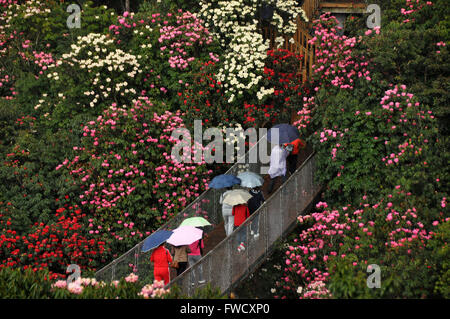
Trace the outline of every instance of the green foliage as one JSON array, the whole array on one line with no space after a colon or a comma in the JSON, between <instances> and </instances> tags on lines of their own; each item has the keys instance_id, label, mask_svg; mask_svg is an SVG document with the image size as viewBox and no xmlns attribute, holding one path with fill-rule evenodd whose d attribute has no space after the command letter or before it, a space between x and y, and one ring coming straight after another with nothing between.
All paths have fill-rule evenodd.
<instances>
[{"instance_id":1,"label":"green foliage","mask_svg":"<svg viewBox=\"0 0 450 319\"><path fill-rule=\"evenodd\" d=\"M440 224L433 239L431 240L429 245L433 252L432 256L430 258L433 264L433 268L437 272L434 274L437 278L434 289L434 293L441 297L446 299L450 298L450 249L448 245L450 237L450 223L448 220L447 222Z\"/></svg>"},{"instance_id":2,"label":"green foliage","mask_svg":"<svg viewBox=\"0 0 450 319\"><path fill-rule=\"evenodd\" d=\"M376 297L372 294L378 290L368 288L366 282L368 273L365 273L365 269L359 269L353 266L350 258L331 258L328 264L329 269L332 271L333 275L330 279L328 287L333 293L333 297L339 299L352 299L359 298L364 299Z\"/></svg>"},{"instance_id":3,"label":"green foliage","mask_svg":"<svg viewBox=\"0 0 450 319\"><path fill-rule=\"evenodd\" d=\"M8 268L0 269L0 298L5 299L44 299L51 298L53 294L51 292L51 283L48 271L44 270L35 272L30 269L25 270Z\"/></svg>"},{"instance_id":4,"label":"green foliage","mask_svg":"<svg viewBox=\"0 0 450 319\"><path fill-rule=\"evenodd\" d=\"M148 0L144 0L139 7L139 12L153 12L170 13L168 12L175 13L180 9L184 11L188 11L192 13L197 13L200 7L199 1L195 0L162 0L158 1Z\"/></svg>"},{"instance_id":5,"label":"green foliage","mask_svg":"<svg viewBox=\"0 0 450 319\"><path fill-rule=\"evenodd\" d=\"M381 30L356 29L363 25L362 20L351 19L347 33L355 38L338 37L333 33L334 19L324 15L316 32L318 59L315 67L316 95L305 104L299 114L303 116L299 123L316 151L317 179L326 187L323 198L328 203L318 203L332 209L313 214L313 221L287 252L287 267L280 283L284 296L297 297L296 287L303 287L302 297L365 298L422 298L445 297L448 293L448 266L446 262L448 234L448 212L446 201L450 174L448 168L448 114L449 96L445 89L448 81L448 17L439 11L443 2L437 1L435 6L426 6L406 17L399 14L390 21L384 21ZM366 284L368 264L378 264L381 268L381 288L369 289ZM317 287L325 282L329 293L317 294ZM399 11L398 2L390 2Z\"/></svg>"},{"instance_id":6,"label":"green foliage","mask_svg":"<svg viewBox=\"0 0 450 319\"><path fill-rule=\"evenodd\" d=\"M194 77L200 72L200 68L203 63L211 59L211 55L218 56L221 50L217 40L213 38L198 18L188 11L177 10L173 12L156 11L151 7L144 6L135 14L119 18L110 31L119 48L128 52L133 52L139 59L141 72L136 81L139 85L140 92L145 92L145 95L155 100L164 101L167 110L174 111L180 110L180 102L177 94L194 83Z\"/></svg>"},{"instance_id":7,"label":"green foliage","mask_svg":"<svg viewBox=\"0 0 450 319\"><path fill-rule=\"evenodd\" d=\"M197 288L193 294L188 298L193 299L227 299L226 296L222 295L219 288L213 288L209 282L205 287L199 288ZM179 299L183 298L187 298L187 296L183 296L178 293L172 292L173 288L171 288L171 292L168 296L168 298Z\"/></svg>"},{"instance_id":8,"label":"green foliage","mask_svg":"<svg viewBox=\"0 0 450 319\"><path fill-rule=\"evenodd\" d=\"M42 270L34 271L30 269L25 270L19 269L5 268L0 270L0 298L5 299L140 299L144 297L141 293L145 292L146 288L143 289L143 285L140 280L135 281L131 281L124 279L112 283L98 282L96 280L88 278L81 278L80 290L76 291L76 286L70 289L64 281L55 282L47 270ZM176 286L170 288L170 290L162 290L163 286L159 284L147 285L149 292L155 291L155 295L150 298L174 299L187 298L188 297L181 294L181 290ZM224 299L219 290L207 286L196 290L195 294L190 298L195 299Z\"/></svg>"}]
</instances>

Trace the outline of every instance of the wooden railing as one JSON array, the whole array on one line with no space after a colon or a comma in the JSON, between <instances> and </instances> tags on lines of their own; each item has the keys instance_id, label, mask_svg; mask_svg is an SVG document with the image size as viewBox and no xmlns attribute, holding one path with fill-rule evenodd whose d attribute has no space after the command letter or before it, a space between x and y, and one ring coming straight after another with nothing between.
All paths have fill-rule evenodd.
<instances>
[{"instance_id":1,"label":"wooden railing","mask_svg":"<svg viewBox=\"0 0 450 319\"><path fill-rule=\"evenodd\" d=\"M319 10L320 0L305 0L302 7L309 21L307 22L303 21L300 17L297 17L297 30L293 37L291 43L289 37L285 37L285 40L281 48L304 56L300 63L299 72L302 77L302 82L308 81L312 74L312 67L315 62L315 46L309 43L312 38L310 31L312 27L312 22ZM266 28L263 31L265 39L270 39L270 46L272 49L276 47L275 39L277 35L274 29Z\"/></svg>"},{"instance_id":2,"label":"wooden railing","mask_svg":"<svg viewBox=\"0 0 450 319\"><path fill-rule=\"evenodd\" d=\"M319 0L305 0L303 3L302 8L305 12L305 13L311 23L312 20L315 16L319 7L319 5L321 1Z\"/></svg>"}]
</instances>

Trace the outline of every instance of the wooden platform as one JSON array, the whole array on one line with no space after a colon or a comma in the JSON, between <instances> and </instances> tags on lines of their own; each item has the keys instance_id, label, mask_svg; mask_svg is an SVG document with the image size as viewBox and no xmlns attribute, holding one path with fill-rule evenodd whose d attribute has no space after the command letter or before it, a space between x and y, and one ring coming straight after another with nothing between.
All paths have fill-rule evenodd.
<instances>
[{"instance_id":1,"label":"wooden platform","mask_svg":"<svg viewBox=\"0 0 450 319\"><path fill-rule=\"evenodd\" d=\"M320 2L319 7L319 8L322 12L343 13L347 13L351 14L358 13L365 13L367 7L366 3L341 2L332 2L328 1L330 2Z\"/></svg>"}]
</instances>

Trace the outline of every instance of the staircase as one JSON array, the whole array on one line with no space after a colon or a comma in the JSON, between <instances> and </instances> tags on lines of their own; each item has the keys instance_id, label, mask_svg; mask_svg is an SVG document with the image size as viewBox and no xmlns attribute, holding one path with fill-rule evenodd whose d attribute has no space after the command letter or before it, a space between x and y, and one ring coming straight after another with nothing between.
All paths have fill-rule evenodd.
<instances>
[{"instance_id":1,"label":"staircase","mask_svg":"<svg viewBox=\"0 0 450 319\"><path fill-rule=\"evenodd\" d=\"M195 289L201 286L198 281L200 277L213 286L218 288L224 293L228 291L254 270L271 252L276 241L292 230L296 223L297 217L302 214L320 192L320 187L314 181L315 164L314 155L309 148L307 153L302 154L302 163L286 182L277 189L256 212L228 237L216 243L206 240L206 245L210 247L202 259L179 276L171 281L170 285L177 284L186 295L192 295ZM142 253L141 250L144 240L136 245L126 253L98 271L95 276L97 280L109 281L118 280L133 272L139 276L140 281L147 282L153 282L152 266L149 260L149 253ZM222 237L212 236L215 232L222 232L223 227L221 209L219 200L222 190L208 189L186 208L161 228L170 230L178 227L182 220L189 217L202 216L209 220L212 225L205 228L205 234L218 238ZM267 169L267 163L252 163L250 154L255 150L259 150L270 145L264 136L235 164L226 173L238 175L242 171L249 171L260 173ZM237 251L238 244L237 239L240 233L245 233L245 239L246 250L241 253ZM256 238L250 234L252 230L260 235Z\"/></svg>"},{"instance_id":2,"label":"staircase","mask_svg":"<svg viewBox=\"0 0 450 319\"><path fill-rule=\"evenodd\" d=\"M320 186L315 183L314 175L315 171L315 155L311 152L301 166L297 168L296 172L270 196L260 208L237 229L229 236L225 238L210 251L198 262L172 281L169 285L177 285L185 295L191 296L196 289L208 283L215 288L219 288L222 293L227 293L248 275L252 273L272 252L277 241L292 231L297 222L297 217L303 214L320 192ZM239 252L237 248L239 244L238 240L239 236L244 236L245 251ZM238 163L228 173L238 174L240 170ZM251 171L259 172L258 165L250 168ZM205 280L205 284L199 284L200 279ZM220 214L220 206L215 214ZM252 231L260 235L256 236L252 235Z\"/></svg>"},{"instance_id":3,"label":"staircase","mask_svg":"<svg viewBox=\"0 0 450 319\"><path fill-rule=\"evenodd\" d=\"M320 187L315 181L315 156L311 149L302 154L301 164L288 180L272 193L270 197L265 196L266 202L237 229L230 236L226 237L223 232L223 220L219 200L222 190L208 189L176 216L159 229L173 230L187 217L201 216L209 220L212 226L205 228L205 234L212 236L205 239L206 253L201 260L172 281L169 286L177 284L187 296L193 295L194 290L205 284L199 284L199 278L203 279L214 287L219 288L222 293L226 293L257 268L272 251L276 242L292 230L296 223L297 217L302 214L314 200L320 192ZM133 272L139 276L139 280L146 283L153 281L152 266L149 260L149 253L141 253L144 239L127 252L97 272L95 276L97 280L110 281L117 280L126 276ZM310 78L314 61L314 47L309 43L311 22L305 23L298 18L298 30L291 45L287 38L283 48L304 55L300 68L303 82ZM271 146L264 136L235 164L226 173L236 175L242 171L250 171L262 174L266 172L268 163L254 162L254 158L249 156L255 150L261 151ZM320 0L305 0L303 7L310 21L319 10ZM245 233L245 239L246 251L238 252L237 248L239 244L236 238ZM266 35L272 37L276 36L269 31ZM251 235L252 231L260 235L256 237Z\"/></svg>"}]
</instances>

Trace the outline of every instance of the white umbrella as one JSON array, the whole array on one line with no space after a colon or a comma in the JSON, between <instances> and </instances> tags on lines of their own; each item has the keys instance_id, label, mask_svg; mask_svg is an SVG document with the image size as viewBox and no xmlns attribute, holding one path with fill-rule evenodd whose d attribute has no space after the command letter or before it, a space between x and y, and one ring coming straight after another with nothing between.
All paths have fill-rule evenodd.
<instances>
[{"instance_id":1,"label":"white umbrella","mask_svg":"<svg viewBox=\"0 0 450 319\"><path fill-rule=\"evenodd\" d=\"M241 181L241 186L244 187L252 188L262 186L264 182L264 179L258 174L253 172L247 171L237 175L237 176Z\"/></svg>"},{"instance_id":2,"label":"white umbrella","mask_svg":"<svg viewBox=\"0 0 450 319\"><path fill-rule=\"evenodd\" d=\"M242 189L235 189L237 190L232 190L227 193L223 200L223 203L233 206L241 204L246 204L251 197L252 199L252 195L247 191Z\"/></svg>"}]
</instances>

